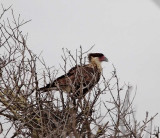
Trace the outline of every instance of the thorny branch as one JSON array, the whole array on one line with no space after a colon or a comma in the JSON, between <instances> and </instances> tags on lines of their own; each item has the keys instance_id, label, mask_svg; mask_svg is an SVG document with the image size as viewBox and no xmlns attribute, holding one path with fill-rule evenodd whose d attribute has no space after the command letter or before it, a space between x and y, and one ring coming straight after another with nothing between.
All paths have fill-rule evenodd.
<instances>
[{"instance_id":1,"label":"thorny branch","mask_svg":"<svg viewBox=\"0 0 160 138\"><path fill-rule=\"evenodd\" d=\"M38 138L45 137L49 138L56 137L74 137L91 138L106 137L110 138L125 137L136 137L141 138L147 131L146 129L148 124L154 119L157 114L150 118L147 115L145 120L142 125L135 120L135 112L133 106L133 100L135 95L131 101L131 87L127 85L120 86L118 76L115 67L113 67L113 71L110 76L102 76L102 81L90 92L87 95L76 100L72 96L72 94L66 94L62 91L58 92L54 91L49 91L45 93L37 91L41 84L45 85L48 81L52 82L57 74L57 69L47 67L44 60L40 56L36 56L27 46L27 39L20 29L24 24L29 23L22 20L19 15L17 20L12 9L11 11L12 19L8 19L0 22L0 64L0 114L1 120L6 119L9 125L8 131L3 131L3 127L6 123L5 121L1 121L0 126L0 133L3 133L3 136L7 137L9 133L12 133L12 138L17 137L31 137ZM78 53L76 49L76 56L73 56L70 50L63 51L64 55L63 56L64 65L60 68L67 74L67 66L82 65L86 64L84 57L94 47L93 45L90 49L84 52L81 46ZM5 12L10 11L10 7L6 9L2 6L3 11L0 17L1 20L5 14ZM149 133L153 136L159 137L159 128L157 131ZM39 65L43 66L41 70L37 69ZM76 104L72 103L76 102Z\"/></svg>"}]
</instances>

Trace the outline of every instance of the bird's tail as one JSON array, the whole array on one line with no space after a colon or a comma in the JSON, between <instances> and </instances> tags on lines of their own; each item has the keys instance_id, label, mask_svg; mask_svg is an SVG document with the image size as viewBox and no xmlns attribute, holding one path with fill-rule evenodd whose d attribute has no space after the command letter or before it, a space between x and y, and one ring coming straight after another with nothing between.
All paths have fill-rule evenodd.
<instances>
[{"instance_id":1,"label":"bird's tail","mask_svg":"<svg viewBox=\"0 0 160 138\"><path fill-rule=\"evenodd\" d=\"M45 86L38 89L37 91L41 91L46 92L52 90L57 90L57 86L56 88L55 84L51 83L53 84L48 84Z\"/></svg>"}]
</instances>

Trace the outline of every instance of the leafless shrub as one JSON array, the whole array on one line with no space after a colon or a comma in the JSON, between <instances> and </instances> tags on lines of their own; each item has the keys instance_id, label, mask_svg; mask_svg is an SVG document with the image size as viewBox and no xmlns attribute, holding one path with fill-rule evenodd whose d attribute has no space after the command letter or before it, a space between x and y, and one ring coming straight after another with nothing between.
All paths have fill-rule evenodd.
<instances>
[{"instance_id":1,"label":"leafless shrub","mask_svg":"<svg viewBox=\"0 0 160 138\"><path fill-rule=\"evenodd\" d=\"M114 66L110 78L103 75L99 84L90 92L84 97L80 97L75 100L72 96L72 94L67 94L62 91L57 92L53 91L43 92L38 91L40 84L44 85L49 81L53 81L53 77L57 73L55 69L48 68L44 61L29 49L26 42L27 36L23 35L20 29L22 26L28 22L21 21L20 15L17 19L14 15L13 10L1 8L3 9L0 17L1 21L0 26L0 70L0 112L1 120L4 119L7 121L1 121L0 127L0 131L5 138L10 133L12 138L17 137L31 137L38 138L45 137L49 138L70 137L94 138L103 137L113 138L122 137L132 137L139 138L143 137L145 133L149 133L151 136L159 138L159 129L153 132L146 132L147 125L152 121L157 114L149 118L148 113L146 113L146 117L141 124L135 118L135 112L133 106L134 95L131 100L131 96L132 86L127 85L120 86L118 77ZM78 65L83 66L86 62L85 56L91 49L85 52L84 53L80 46L80 50L76 52L76 57L68 50L63 50L64 53L62 57L65 65L60 68L67 74L67 68L71 66ZM2 20L3 17L7 11L11 11L12 19ZM37 64L41 64L44 68L40 71L37 71ZM8 125L7 131L3 131L3 126L7 123Z\"/></svg>"}]
</instances>

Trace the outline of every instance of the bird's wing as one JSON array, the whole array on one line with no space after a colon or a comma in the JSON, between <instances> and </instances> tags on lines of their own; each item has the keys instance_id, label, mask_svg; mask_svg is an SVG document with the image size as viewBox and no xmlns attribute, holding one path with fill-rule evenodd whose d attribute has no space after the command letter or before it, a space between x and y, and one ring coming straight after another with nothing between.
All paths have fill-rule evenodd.
<instances>
[{"instance_id":1,"label":"bird's wing","mask_svg":"<svg viewBox=\"0 0 160 138\"><path fill-rule=\"evenodd\" d=\"M67 92L79 91L79 90L82 86L84 90L85 88L85 94L90 89L98 82L100 77L100 73L98 72L97 68L91 67L88 65L81 66L77 65L69 70L68 73L59 77L53 82L49 84L45 87L44 86L42 90L49 88L55 88L55 90L63 90Z\"/></svg>"},{"instance_id":2,"label":"bird's wing","mask_svg":"<svg viewBox=\"0 0 160 138\"><path fill-rule=\"evenodd\" d=\"M69 70L68 73L61 76L56 79L51 83L50 83L43 87L38 90L41 91L45 91L43 92L50 90L59 90L64 88L65 90L65 87L69 86L69 83L70 85L72 81L73 83L74 77L74 73L77 68L78 67L80 67L78 65L74 67Z\"/></svg>"},{"instance_id":3,"label":"bird's wing","mask_svg":"<svg viewBox=\"0 0 160 138\"><path fill-rule=\"evenodd\" d=\"M100 73L97 68L88 66L89 65L84 65L86 66L76 66L69 70L69 72L67 74L60 77L55 80L54 83L58 85L58 87L63 89L66 88L69 92L72 91L72 92L75 91L77 92L80 91L81 87L84 91L85 88L85 93L91 89L91 88L97 84L100 78Z\"/></svg>"}]
</instances>

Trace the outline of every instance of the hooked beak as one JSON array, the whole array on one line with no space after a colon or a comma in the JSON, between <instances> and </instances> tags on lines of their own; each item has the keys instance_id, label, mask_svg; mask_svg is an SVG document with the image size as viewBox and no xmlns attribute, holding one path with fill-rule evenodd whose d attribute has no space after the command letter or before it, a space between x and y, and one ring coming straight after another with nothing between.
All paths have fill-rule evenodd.
<instances>
[{"instance_id":1,"label":"hooked beak","mask_svg":"<svg viewBox=\"0 0 160 138\"><path fill-rule=\"evenodd\" d=\"M109 61L105 56L102 61L108 62Z\"/></svg>"}]
</instances>

